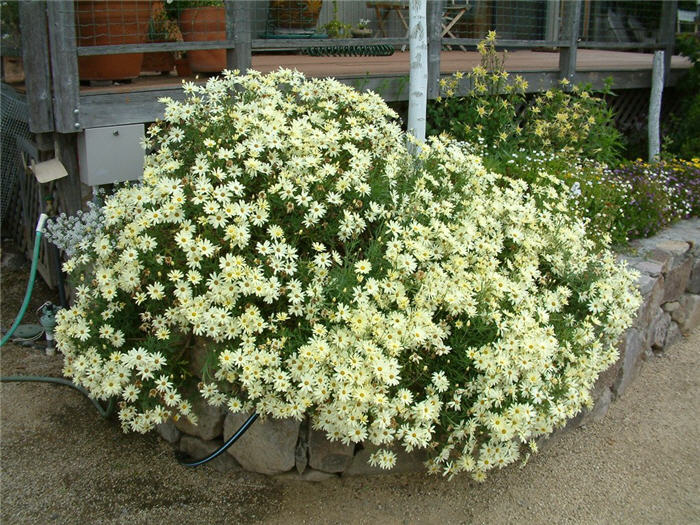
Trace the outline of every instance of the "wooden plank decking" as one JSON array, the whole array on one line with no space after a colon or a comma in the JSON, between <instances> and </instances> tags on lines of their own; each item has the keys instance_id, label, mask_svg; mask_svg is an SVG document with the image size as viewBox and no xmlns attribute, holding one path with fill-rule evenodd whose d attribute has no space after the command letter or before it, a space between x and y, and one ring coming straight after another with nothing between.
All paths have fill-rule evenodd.
<instances>
[{"instance_id":1,"label":"wooden plank decking","mask_svg":"<svg viewBox=\"0 0 700 525\"><path fill-rule=\"evenodd\" d=\"M409 65L409 53L400 51L389 57L314 57L302 55L253 55L252 68L266 73L281 67L296 68L311 77L332 76L351 85L376 90L387 100L406 100ZM125 84L94 87L83 86L80 90L80 123L83 128L153 121L162 115L162 105L156 100L163 96L182 99L181 79L174 76L146 76ZM613 77L615 89L649 87L653 55L633 52L579 49L577 56L577 82L590 82L597 86L602 85L606 77ZM557 83L559 76L559 56L557 52L524 50L509 51L505 66L508 71L523 75L530 85L529 91L543 90ZM477 52L443 51L441 55L441 74L446 75L458 71L468 71L480 62ZM670 84L690 66L690 61L683 57L673 56Z\"/></svg>"}]
</instances>

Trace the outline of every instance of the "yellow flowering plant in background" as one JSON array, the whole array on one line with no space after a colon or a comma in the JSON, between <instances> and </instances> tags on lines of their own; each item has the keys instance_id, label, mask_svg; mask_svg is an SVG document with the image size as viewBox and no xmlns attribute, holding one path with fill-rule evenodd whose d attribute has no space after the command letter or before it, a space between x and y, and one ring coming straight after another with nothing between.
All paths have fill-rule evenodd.
<instances>
[{"instance_id":1,"label":"yellow flowering plant in background","mask_svg":"<svg viewBox=\"0 0 700 525\"><path fill-rule=\"evenodd\" d=\"M172 417L196 418L188 392L193 383L209 404L275 418L309 418L313 427L346 444L370 442L380 447L369 461L386 469L394 466L397 450L429 449L429 469L449 476L467 471L477 479L518 459L523 445L549 433L591 403L590 391L599 373L617 360L616 341L631 321L640 302L632 274L586 239L584 224L569 212L569 189L555 181L541 187L491 173L462 144L435 137L412 158L394 114L375 93L360 93L331 79L306 79L299 73L283 70L270 74L226 72L202 85L185 84L186 101L165 100L165 120L151 127L145 144L149 149L142 183L120 187L103 201L99 226L83 237L65 266L77 284L75 305L58 316L56 340L65 357L64 373L98 399L117 398L123 430L145 432ZM199 379L188 373L188 351L196 344L207 348L209 357Z\"/></svg>"}]
</instances>

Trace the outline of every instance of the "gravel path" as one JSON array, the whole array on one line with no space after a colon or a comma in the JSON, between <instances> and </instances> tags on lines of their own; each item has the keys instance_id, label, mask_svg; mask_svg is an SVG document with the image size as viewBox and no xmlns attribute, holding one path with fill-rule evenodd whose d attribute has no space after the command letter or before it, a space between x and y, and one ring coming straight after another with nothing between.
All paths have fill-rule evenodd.
<instances>
[{"instance_id":1,"label":"gravel path","mask_svg":"<svg viewBox=\"0 0 700 525\"><path fill-rule=\"evenodd\" d=\"M700 329L661 356L651 358L624 397L613 403L607 417L600 423L565 433L552 448L533 457L525 468L513 467L492 475L481 485L463 476L452 481L415 474L341 479L315 484L275 480L249 473L221 474L207 467L192 470L178 466L170 447L153 435L123 435L114 421L102 421L87 400L73 390L56 385L5 383L0 387L0 522L4 524L24 523L109 524L269 523L274 524L325 523L456 523L635 523L700 523ZM2 375L19 374L60 375L60 357L46 358L39 351L9 344L0 351ZM12 308L3 303L5 313Z\"/></svg>"}]
</instances>

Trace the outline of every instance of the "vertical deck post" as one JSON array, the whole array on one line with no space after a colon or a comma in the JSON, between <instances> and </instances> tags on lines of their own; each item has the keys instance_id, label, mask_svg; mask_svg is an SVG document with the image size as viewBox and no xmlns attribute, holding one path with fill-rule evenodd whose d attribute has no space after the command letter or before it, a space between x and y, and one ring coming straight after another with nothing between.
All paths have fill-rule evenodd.
<instances>
[{"instance_id":1,"label":"vertical deck post","mask_svg":"<svg viewBox=\"0 0 700 525\"><path fill-rule=\"evenodd\" d=\"M678 6L677 0L670 0L662 2L662 10L660 19L659 36L659 41L664 51L664 82L667 83L670 77L670 71L671 59L674 53L675 39L676 21Z\"/></svg>"},{"instance_id":2,"label":"vertical deck post","mask_svg":"<svg viewBox=\"0 0 700 525\"><path fill-rule=\"evenodd\" d=\"M649 107L648 128L648 157L650 162L656 160L660 152L660 118L664 80L664 66L665 62L664 57L665 51L654 51L651 91Z\"/></svg>"},{"instance_id":3,"label":"vertical deck post","mask_svg":"<svg viewBox=\"0 0 700 525\"><path fill-rule=\"evenodd\" d=\"M80 131L81 127L79 117L79 77L76 46L76 37L74 11L74 4L72 0L55 0L47 3L48 25L48 32L51 56L51 62L53 86L55 131L62 133L72 133Z\"/></svg>"},{"instance_id":4,"label":"vertical deck post","mask_svg":"<svg viewBox=\"0 0 700 525\"><path fill-rule=\"evenodd\" d=\"M22 43L22 52L23 62L26 78L26 88L29 113L29 123L30 131L34 133L42 133L54 131L52 96L51 98L51 75L49 63L49 44L47 30L47 23L46 2L22 0L19 4L20 28Z\"/></svg>"},{"instance_id":5,"label":"vertical deck post","mask_svg":"<svg viewBox=\"0 0 700 525\"><path fill-rule=\"evenodd\" d=\"M579 36L579 28L581 16L581 0L572 0L564 4L565 9L564 14L564 27L566 47L560 47L559 56L560 79L567 79L572 86L575 80L577 48Z\"/></svg>"},{"instance_id":6,"label":"vertical deck post","mask_svg":"<svg viewBox=\"0 0 700 525\"><path fill-rule=\"evenodd\" d=\"M251 67L252 56L251 35L251 13L252 9L251 2L247 0L238 0L234 1L228 0L225 2L226 10L226 22L227 40L233 40L235 47L227 50L227 69L237 69L244 73Z\"/></svg>"},{"instance_id":7,"label":"vertical deck post","mask_svg":"<svg viewBox=\"0 0 700 525\"><path fill-rule=\"evenodd\" d=\"M427 0L409 0L409 41L410 63L408 120L407 126L408 132L420 142L425 141L428 76L427 17Z\"/></svg>"},{"instance_id":8,"label":"vertical deck post","mask_svg":"<svg viewBox=\"0 0 700 525\"><path fill-rule=\"evenodd\" d=\"M440 64L440 56L442 45L442 22L443 0L435 0L428 3L427 8L428 53L428 99L435 99L439 94Z\"/></svg>"}]
</instances>

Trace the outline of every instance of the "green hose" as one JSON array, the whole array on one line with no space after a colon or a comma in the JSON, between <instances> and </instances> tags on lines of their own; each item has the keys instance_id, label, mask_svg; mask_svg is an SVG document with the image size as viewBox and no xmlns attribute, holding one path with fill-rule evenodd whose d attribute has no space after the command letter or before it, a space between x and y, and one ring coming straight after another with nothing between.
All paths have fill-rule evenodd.
<instances>
[{"instance_id":1,"label":"green hose","mask_svg":"<svg viewBox=\"0 0 700 525\"><path fill-rule=\"evenodd\" d=\"M41 214L36 229L36 233L32 263L28 284L23 303L17 316L11 328L0 342L0 347L4 346L16 330L24 316L29 305L34 285L38 263L44 223L48 218L46 214ZM101 406L98 401L92 398L84 388L65 379L45 376L9 376L7 377L0 377L0 382L42 382L59 384L71 387L80 392L88 398L98 411L103 418L109 417L113 410L113 399L110 399L106 410Z\"/></svg>"},{"instance_id":2,"label":"green hose","mask_svg":"<svg viewBox=\"0 0 700 525\"><path fill-rule=\"evenodd\" d=\"M109 417L113 411L114 407L113 398L110 398L106 409L101 406L99 402L90 396L87 390L80 386L75 384L68 380L60 378L40 376L10 376L6 377L0 377L0 382L42 382L59 384L71 387L80 392L88 398L103 418Z\"/></svg>"},{"instance_id":3,"label":"green hose","mask_svg":"<svg viewBox=\"0 0 700 525\"><path fill-rule=\"evenodd\" d=\"M22 306L13 324L10 329L0 342L0 347L4 346L13 334L19 325L29 305L35 280L39 257L41 242L41 238L43 231L43 226L48 216L42 213L37 224L32 263L30 272L29 281Z\"/></svg>"}]
</instances>

